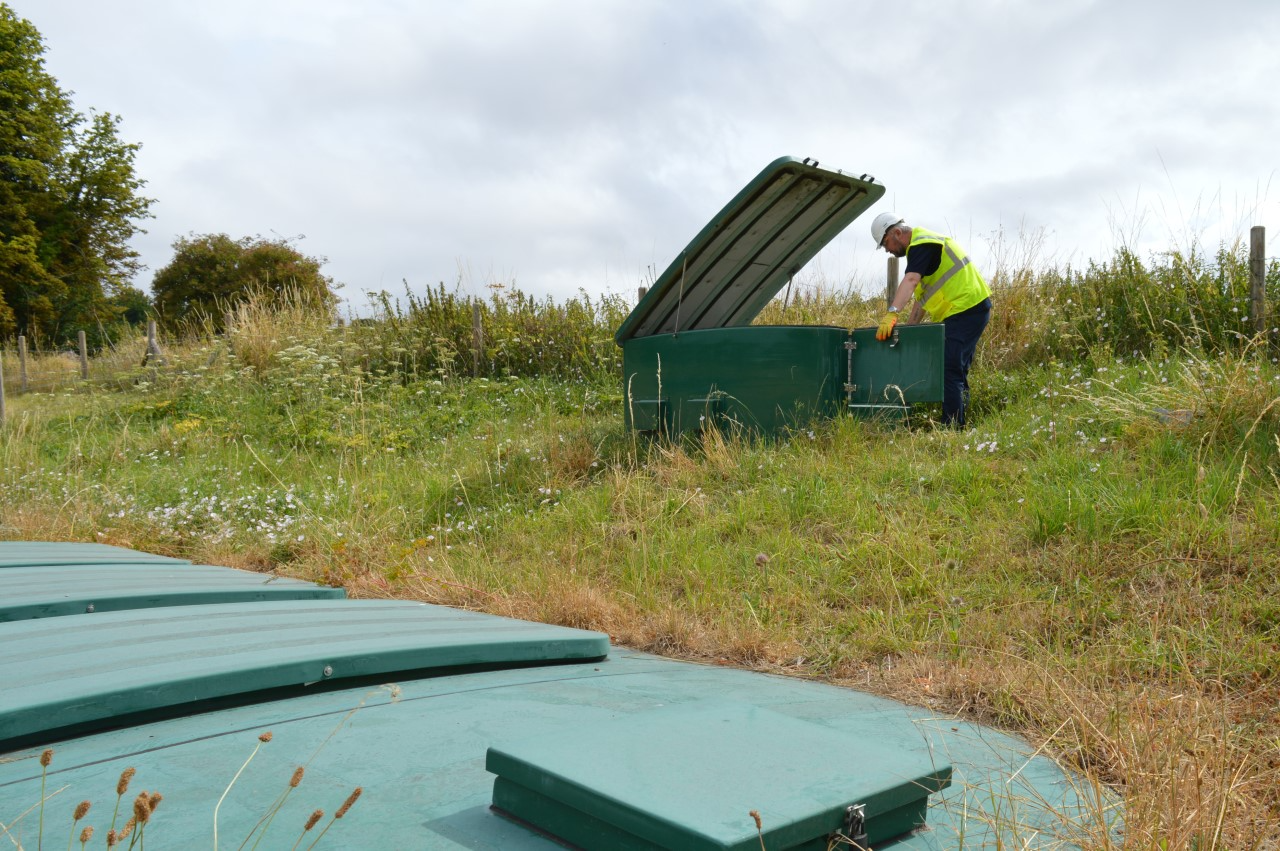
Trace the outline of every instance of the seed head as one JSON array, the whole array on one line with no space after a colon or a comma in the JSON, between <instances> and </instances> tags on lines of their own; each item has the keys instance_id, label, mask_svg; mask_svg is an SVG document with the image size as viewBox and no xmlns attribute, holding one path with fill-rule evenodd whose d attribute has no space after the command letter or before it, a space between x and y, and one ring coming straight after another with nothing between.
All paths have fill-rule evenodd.
<instances>
[{"instance_id":1,"label":"seed head","mask_svg":"<svg viewBox=\"0 0 1280 851\"><path fill-rule=\"evenodd\" d=\"M149 801L149 811L153 814L163 798L160 792L155 792L151 794Z\"/></svg>"},{"instance_id":2,"label":"seed head","mask_svg":"<svg viewBox=\"0 0 1280 851\"><path fill-rule=\"evenodd\" d=\"M361 795L363 790L362 787L356 787L335 814L333 818L338 819L342 818Z\"/></svg>"},{"instance_id":3,"label":"seed head","mask_svg":"<svg viewBox=\"0 0 1280 851\"><path fill-rule=\"evenodd\" d=\"M88 843L91 839L95 829L91 826L86 826L82 831L80 835L80 839L82 846Z\"/></svg>"},{"instance_id":4,"label":"seed head","mask_svg":"<svg viewBox=\"0 0 1280 851\"><path fill-rule=\"evenodd\" d=\"M73 814L73 822L77 822L85 817L91 809L91 802L87 800L83 800L76 808Z\"/></svg>"},{"instance_id":5,"label":"seed head","mask_svg":"<svg viewBox=\"0 0 1280 851\"><path fill-rule=\"evenodd\" d=\"M118 796L122 796L127 792L129 784L132 778L136 773L136 769L132 767L127 767L121 774L117 786L117 792Z\"/></svg>"},{"instance_id":6,"label":"seed head","mask_svg":"<svg viewBox=\"0 0 1280 851\"><path fill-rule=\"evenodd\" d=\"M119 838L116 831L113 829L108 831L107 838L107 847L111 848L118 844Z\"/></svg>"},{"instance_id":7,"label":"seed head","mask_svg":"<svg viewBox=\"0 0 1280 851\"><path fill-rule=\"evenodd\" d=\"M304 832L312 829L319 820L323 817L324 813L323 809L316 809L308 819L303 828Z\"/></svg>"},{"instance_id":8,"label":"seed head","mask_svg":"<svg viewBox=\"0 0 1280 851\"><path fill-rule=\"evenodd\" d=\"M134 817L138 823L146 823L151 815L150 802L150 795L144 790L138 795L133 804Z\"/></svg>"},{"instance_id":9,"label":"seed head","mask_svg":"<svg viewBox=\"0 0 1280 851\"><path fill-rule=\"evenodd\" d=\"M130 835L137 824L136 818L130 818L121 831L117 834L117 840L121 841Z\"/></svg>"},{"instance_id":10,"label":"seed head","mask_svg":"<svg viewBox=\"0 0 1280 851\"><path fill-rule=\"evenodd\" d=\"M758 831L762 830L762 822L760 814L757 810L751 810L749 814L753 819Z\"/></svg>"},{"instance_id":11,"label":"seed head","mask_svg":"<svg viewBox=\"0 0 1280 851\"><path fill-rule=\"evenodd\" d=\"M50 748L43 751L40 758L40 763L42 767L48 767L52 760L54 749Z\"/></svg>"},{"instance_id":12,"label":"seed head","mask_svg":"<svg viewBox=\"0 0 1280 851\"><path fill-rule=\"evenodd\" d=\"M300 783L304 774L304 766L299 766L294 772L289 783L289 787L296 788Z\"/></svg>"},{"instance_id":13,"label":"seed head","mask_svg":"<svg viewBox=\"0 0 1280 851\"><path fill-rule=\"evenodd\" d=\"M261 733L258 738L260 742L265 743L272 741L273 734L269 731Z\"/></svg>"}]
</instances>

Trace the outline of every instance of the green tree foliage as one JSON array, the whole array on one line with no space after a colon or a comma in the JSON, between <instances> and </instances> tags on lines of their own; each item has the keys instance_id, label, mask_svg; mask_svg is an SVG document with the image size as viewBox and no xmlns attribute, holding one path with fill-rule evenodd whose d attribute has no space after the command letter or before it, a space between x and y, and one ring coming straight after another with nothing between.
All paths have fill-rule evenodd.
<instances>
[{"instance_id":1,"label":"green tree foliage","mask_svg":"<svg viewBox=\"0 0 1280 851\"><path fill-rule=\"evenodd\" d=\"M261 237L246 237L236 240L225 234L206 234L177 239L173 244L175 257L155 275L152 285L156 310L169 325L209 319L217 328L221 325L223 312L250 294L264 291L278 294L288 290L304 297L318 298L323 303L332 305L335 301L333 281L320 272L325 259L305 256L282 238L268 240Z\"/></svg>"},{"instance_id":2,"label":"green tree foliage","mask_svg":"<svg viewBox=\"0 0 1280 851\"><path fill-rule=\"evenodd\" d=\"M145 292L133 287L122 287L110 298L110 302L120 313L120 319L131 326L137 326L147 321L152 311L151 300Z\"/></svg>"},{"instance_id":3,"label":"green tree foliage","mask_svg":"<svg viewBox=\"0 0 1280 851\"><path fill-rule=\"evenodd\" d=\"M147 217L152 200L139 195L144 185L133 169L139 145L124 143L119 136L119 118L109 113L84 115L73 110L69 96L44 69L44 40L31 23L18 17L8 5L0 1L0 334L25 333L60 342L82 329L90 331L121 317L121 308L110 301L140 268L137 253L129 247L129 240L141 230L137 221Z\"/></svg>"}]
</instances>

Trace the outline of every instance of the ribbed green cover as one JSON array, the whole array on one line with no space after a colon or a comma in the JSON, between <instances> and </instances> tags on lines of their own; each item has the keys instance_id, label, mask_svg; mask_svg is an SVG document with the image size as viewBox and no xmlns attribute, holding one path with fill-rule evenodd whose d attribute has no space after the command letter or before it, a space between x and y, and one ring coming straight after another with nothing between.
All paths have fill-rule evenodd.
<instances>
[{"instance_id":1,"label":"ribbed green cover","mask_svg":"<svg viewBox=\"0 0 1280 851\"><path fill-rule=\"evenodd\" d=\"M6 541L0 543L0 568L17 567L28 567L117 563L144 564L190 564L189 560L166 557L109 545L92 543Z\"/></svg>"},{"instance_id":2,"label":"ribbed green cover","mask_svg":"<svg viewBox=\"0 0 1280 851\"><path fill-rule=\"evenodd\" d=\"M608 637L599 633L513 620L409 601L355 600L296 600L292 601L174 607L0 623L0 683L4 683L0 714L0 745L30 740L68 728L100 727L116 719L181 706L185 712L200 712L209 701L313 683L432 669L596 659L608 654Z\"/></svg>"},{"instance_id":3,"label":"ribbed green cover","mask_svg":"<svg viewBox=\"0 0 1280 851\"><path fill-rule=\"evenodd\" d=\"M299 580L217 566L161 563L133 564L107 562L93 565L62 565L53 570L48 567L11 567L0 571L0 623L17 620L157 607L293 599L342 599L346 591Z\"/></svg>"}]
</instances>

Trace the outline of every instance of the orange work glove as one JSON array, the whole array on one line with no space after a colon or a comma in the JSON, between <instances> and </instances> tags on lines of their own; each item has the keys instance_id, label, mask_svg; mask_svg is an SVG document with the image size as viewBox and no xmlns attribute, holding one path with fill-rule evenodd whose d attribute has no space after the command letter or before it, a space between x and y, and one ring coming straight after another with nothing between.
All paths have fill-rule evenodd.
<instances>
[{"instance_id":1,"label":"orange work glove","mask_svg":"<svg viewBox=\"0 0 1280 851\"><path fill-rule=\"evenodd\" d=\"M889 339L898 321L900 315L896 312L890 312L885 314L878 327L876 334L876 340L881 341Z\"/></svg>"}]
</instances>

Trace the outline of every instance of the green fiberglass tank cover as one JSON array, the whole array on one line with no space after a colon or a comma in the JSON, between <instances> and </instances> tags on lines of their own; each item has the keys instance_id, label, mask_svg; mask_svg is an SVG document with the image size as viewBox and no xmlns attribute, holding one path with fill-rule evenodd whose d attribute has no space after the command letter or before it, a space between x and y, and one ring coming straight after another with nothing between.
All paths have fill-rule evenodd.
<instances>
[{"instance_id":1,"label":"green fiberglass tank cover","mask_svg":"<svg viewBox=\"0 0 1280 851\"><path fill-rule=\"evenodd\" d=\"M710 700L660 708L587 726L575 725L559 735L542 735L489 748L485 767L495 775L494 806L502 812L580 847L752 851L762 846L777 850L823 848L837 836L866 845L898 837L925 825L929 795L949 786L952 767L936 755L854 734L846 734L760 707Z\"/></svg>"}]
</instances>

